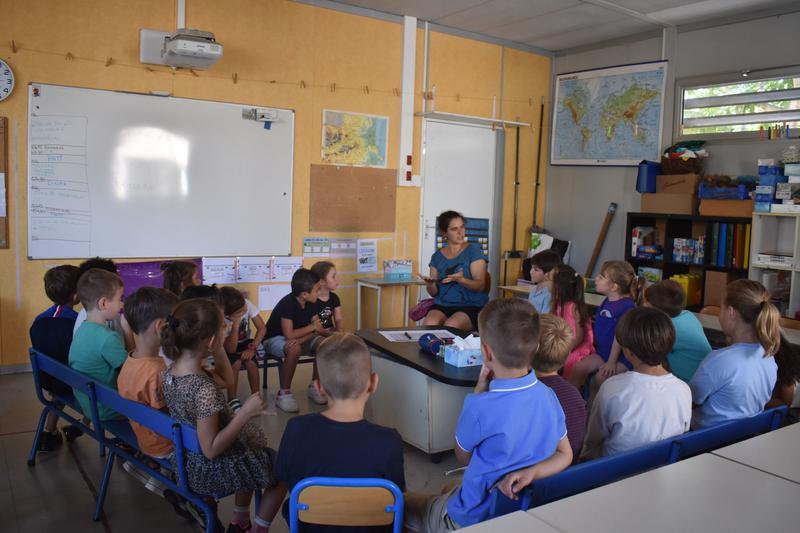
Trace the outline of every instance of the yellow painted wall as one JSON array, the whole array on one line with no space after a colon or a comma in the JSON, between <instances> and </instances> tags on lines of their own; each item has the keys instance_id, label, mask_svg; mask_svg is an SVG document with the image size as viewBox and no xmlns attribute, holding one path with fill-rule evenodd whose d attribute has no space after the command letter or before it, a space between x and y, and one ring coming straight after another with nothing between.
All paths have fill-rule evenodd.
<instances>
[{"instance_id":1,"label":"yellow painted wall","mask_svg":"<svg viewBox=\"0 0 800 533\"><path fill-rule=\"evenodd\" d=\"M211 30L225 47L225 58L210 70L193 73L160 67L147 68L138 62L139 28L170 30L176 26L175 2L167 0L82 0L78 2L0 0L0 54L15 70L17 87L12 97L0 103L0 116L7 116L12 133L16 128L18 143L9 142L11 156L8 182L11 247L0 252L0 365L17 365L27 362L27 330L34 316L49 305L42 289L43 272L59 262L26 260L26 179L27 83L34 82L141 92L168 91L175 96L288 108L296 110L292 254L301 255L303 236L379 237L379 260L403 256L418 259L420 189L398 188L395 233L352 234L308 233L310 165L320 163L322 109L334 109L388 116L390 121L388 154L389 168L397 167L400 100L393 90L401 88L402 27L397 24L281 0L187 0L187 26ZM538 122L538 98L549 93L550 58L435 32L430 35L430 84L436 84L437 110L485 116L492 114L492 96L500 97L501 75L506 93L502 106L503 117ZM532 163L535 159L535 145L529 132L523 134L521 170L523 189L520 205L520 230L530 224L532 208ZM502 248L509 248L513 186L513 143L507 153ZM340 292L350 330L355 326L354 274L340 275ZM383 308L383 325L401 325L400 291L386 291ZM422 31L418 32L416 109L421 110ZM366 298L365 327L374 324L374 294ZM419 121L415 124L414 169L419 170ZM355 260L338 260L339 272L355 272ZM257 297L256 285L244 286L254 301ZM18 50L14 54L9 43L13 38Z\"/></svg>"}]
</instances>

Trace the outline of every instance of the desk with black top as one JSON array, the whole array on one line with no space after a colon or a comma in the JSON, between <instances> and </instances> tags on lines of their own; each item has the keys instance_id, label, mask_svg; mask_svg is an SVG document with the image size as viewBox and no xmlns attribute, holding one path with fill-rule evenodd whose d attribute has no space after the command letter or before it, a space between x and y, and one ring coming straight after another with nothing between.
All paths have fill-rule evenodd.
<instances>
[{"instance_id":1,"label":"desk with black top","mask_svg":"<svg viewBox=\"0 0 800 533\"><path fill-rule=\"evenodd\" d=\"M417 342L393 342L386 339L376 329L366 329L355 332L371 348L373 369L380 377L379 385L367 406L367 418L377 424L396 428L405 442L429 454L436 454L453 449L455 429L462 408L464 397L473 390L480 372L480 366L458 368L444 363L444 360L422 351ZM466 337L466 333L453 328L435 327L414 328L382 328L382 330L447 329L458 336Z\"/></svg>"}]
</instances>

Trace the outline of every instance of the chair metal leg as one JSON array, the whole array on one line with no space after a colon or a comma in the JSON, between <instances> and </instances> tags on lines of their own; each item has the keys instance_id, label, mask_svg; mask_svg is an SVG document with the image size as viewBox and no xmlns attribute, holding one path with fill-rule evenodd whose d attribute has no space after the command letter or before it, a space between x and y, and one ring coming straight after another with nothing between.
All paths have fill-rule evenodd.
<instances>
[{"instance_id":1,"label":"chair metal leg","mask_svg":"<svg viewBox=\"0 0 800 533\"><path fill-rule=\"evenodd\" d=\"M206 517L206 533L216 533L216 514L208 503L204 502L203 503L202 507Z\"/></svg>"},{"instance_id":2,"label":"chair metal leg","mask_svg":"<svg viewBox=\"0 0 800 533\"><path fill-rule=\"evenodd\" d=\"M107 454L103 475L97 499L95 511L93 516L93 520L96 521L100 520L103 510L104 501L106 496L111 473L113 466L115 455L113 452Z\"/></svg>"},{"instance_id":3,"label":"chair metal leg","mask_svg":"<svg viewBox=\"0 0 800 533\"><path fill-rule=\"evenodd\" d=\"M27 462L28 466L35 466L36 456L47 416L50 410L48 407L45 407L40 416L35 433L34 438Z\"/></svg>"}]
</instances>

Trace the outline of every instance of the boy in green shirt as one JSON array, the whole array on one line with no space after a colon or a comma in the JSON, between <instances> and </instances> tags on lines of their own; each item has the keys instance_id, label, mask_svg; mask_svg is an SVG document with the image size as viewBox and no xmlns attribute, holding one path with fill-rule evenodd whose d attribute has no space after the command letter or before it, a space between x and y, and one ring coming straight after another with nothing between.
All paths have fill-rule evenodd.
<instances>
[{"instance_id":1,"label":"boy in green shirt","mask_svg":"<svg viewBox=\"0 0 800 533\"><path fill-rule=\"evenodd\" d=\"M117 374L128 356L123 343L118 333L110 329L105 323L118 317L123 306L123 282L118 275L104 270L93 268L84 273L78 281L77 290L78 296L87 313L87 319L76 331L69 352L69 366L75 370L117 390ZM85 416L90 416L91 411L88 397L77 390L73 390ZM99 415L101 420L108 420L118 416L114 411L100 404Z\"/></svg>"}]
</instances>

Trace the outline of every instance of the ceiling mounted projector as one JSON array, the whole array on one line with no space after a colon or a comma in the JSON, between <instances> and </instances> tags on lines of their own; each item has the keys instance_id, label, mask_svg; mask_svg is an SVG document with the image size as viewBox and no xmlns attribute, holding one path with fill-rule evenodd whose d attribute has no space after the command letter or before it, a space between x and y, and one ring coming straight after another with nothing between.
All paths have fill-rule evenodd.
<instances>
[{"instance_id":1,"label":"ceiling mounted projector","mask_svg":"<svg viewBox=\"0 0 800 533\"><path fill-rule=\"evenodd\" d=\"M143 63L165 65L175 68L207 69L221 59L223 54L223 46L216 42L213 33L194 29L179 29L174 32L164 32L155 30L144 29L140 31L140 61Z\"/></svg>"}]
</instances>

